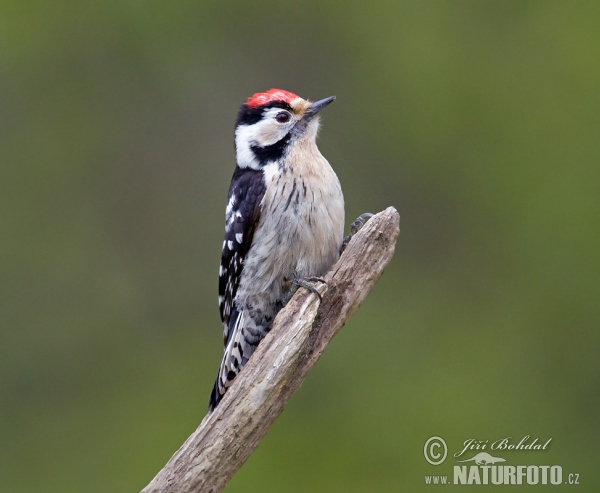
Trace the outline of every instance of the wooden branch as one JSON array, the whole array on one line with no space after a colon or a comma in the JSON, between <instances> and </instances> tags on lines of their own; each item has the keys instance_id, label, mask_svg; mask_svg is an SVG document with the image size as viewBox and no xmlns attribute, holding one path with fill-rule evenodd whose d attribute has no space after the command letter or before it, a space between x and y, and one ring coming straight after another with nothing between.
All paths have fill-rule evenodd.
<instances>
[{"instance_id":1,"label":"wooden branch","mask_svg":"<svg viewBox=\"0 0 600 493\"><path fill-rule=\"evenodd\" d=\"M206 416L198 427L145 489L141 493L219 493L251 454L292 395L298 388L331 339L345 323L365 298L393 256L396 240L399 233L399 214L392 206L368 220L365 226L354 236L341 257L326 276L326 285L317 286L324 298L320 304L316 295L301 288L276 318L272 330L261 343L213 413Z\"/></svg>"}]
</instances>

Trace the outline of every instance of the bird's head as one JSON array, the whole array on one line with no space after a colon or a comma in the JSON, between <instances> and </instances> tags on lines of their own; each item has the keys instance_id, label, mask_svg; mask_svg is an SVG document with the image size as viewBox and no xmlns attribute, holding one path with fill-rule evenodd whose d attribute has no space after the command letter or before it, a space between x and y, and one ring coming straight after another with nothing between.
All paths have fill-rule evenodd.
<instances>
[{"instance_id":1,"label":"bird's head","mask_svg":"<svg viewBox=\"0 0 600 493\"><path fill-rule=\"evenodd\" d=\"M243 104L239 112L236 124L235 137L237 163L241 168L249 167L257 170L269 163L280 160L295 144L306 141L315 142L319 124L317 113L334 100L335 96L312 102L304 99L291 92L279 89L272 89L265 92L254 94Z\"/></svg>"}]
</instances>

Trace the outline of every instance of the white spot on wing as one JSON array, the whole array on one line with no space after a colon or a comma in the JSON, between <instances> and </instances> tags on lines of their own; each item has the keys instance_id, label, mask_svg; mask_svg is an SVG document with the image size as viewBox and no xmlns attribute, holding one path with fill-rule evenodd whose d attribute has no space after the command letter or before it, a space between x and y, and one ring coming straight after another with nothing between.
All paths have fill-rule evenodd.
<instances>
[{"instance_id":1,"label":"white spot on wing","mask_svg":"<svg viewBox=\"0 0 600 493\"><path fill-rule=\"evenodd\" d=\"M243 235L241 233L237 233L235 236L237 242L241 244L243 240Z\"/></svg>"},{"instance_id":2,"label":"white spot on wing","mask_svg":"<svg viewBox=\"0 0 600 493\"><path fill-rule=\"evenodd\" d=\"M232 194L228 202L226 209L226 215L229 216L229 215L232 211L235 204L235 194Z\"/></svg>"}]
</instances>

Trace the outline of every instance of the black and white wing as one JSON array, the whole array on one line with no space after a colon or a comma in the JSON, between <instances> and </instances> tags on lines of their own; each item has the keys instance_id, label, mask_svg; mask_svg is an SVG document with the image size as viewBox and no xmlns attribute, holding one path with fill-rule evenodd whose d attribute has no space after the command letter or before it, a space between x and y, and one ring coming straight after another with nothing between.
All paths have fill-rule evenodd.
<instances>
[{"instance_id":1,"label":"black and white wing","mask_svg":"<svg viewBox=\"0 0 600 493\"><path fill-rule=\"evenodd\" d=\"M251 247L254 233L260 217L261 204L266 188L262 171L253 169L236 167L229 190L226 218L225 236L223 244L221 263L219 271L219 307L224 330L223 334L225 347L225 353L209 403L209 410L213 409L220 400L230 382L239 371L244 362L240 355L232 361L231 354L234 341L231 340L235 331L240 332L243 325L243 317L235 305L235 298L242 274L244 261Z\"/></svg>"},{"instance_id":2,"label":"black and white wing","mask_svg":"<svg viewBox=\"0 0 600 493\"><path fill-rule=\"evenodd\" d=\"M219 273L219 307L224 329L224 344L226 345L231 335L229 331L231 318L234 308L233 303L238 288L243 267L243 262L250 248L256 226L260 217L260 206L265 190L265 185L262 171L236 167L229 190L226 218L225 236L223 244L221 263Z\"/></svg>"}]
</instances>

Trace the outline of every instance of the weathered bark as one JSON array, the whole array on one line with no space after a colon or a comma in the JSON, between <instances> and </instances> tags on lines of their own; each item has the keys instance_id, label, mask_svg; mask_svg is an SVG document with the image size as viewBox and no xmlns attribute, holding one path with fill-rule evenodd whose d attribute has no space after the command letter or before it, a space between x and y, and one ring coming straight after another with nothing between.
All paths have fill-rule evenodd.
<instances>
[{"instance_id":1,"label":"weathered bark","mask_svg":"<svg viewBox=\"0 0 600 493\"><path fill-rule=\"evenodd\" d=\"M301 288L276 318L271 332L266 336L213 413L206 416L198 427L145 489L141 493L215 493L221 491L257 446L288 400L298 388L331 339L345 323L365 298L391 259L399 231L399 215L392 206L368 220L365 226L354 236L341 257L326 276L326 284L317 286L324 299L320 303L316 295Z\"/></svg>"}]
</instances>

